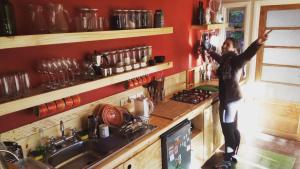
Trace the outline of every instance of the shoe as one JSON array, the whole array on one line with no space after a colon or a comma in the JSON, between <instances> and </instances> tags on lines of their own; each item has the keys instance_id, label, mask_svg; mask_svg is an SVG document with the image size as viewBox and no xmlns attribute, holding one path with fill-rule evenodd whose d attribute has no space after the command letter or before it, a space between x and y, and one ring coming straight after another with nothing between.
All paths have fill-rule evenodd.
<instances>
[{"instance_id":1,"label":"shoe","mask_svg":"<svg viewBox=\"0 0 300 169\"><path fill-rule=\"evenodd\" d=\"M214 166L214 169L229 169L231 166L231 161L226 161L224 160L218 164Z\"/></svg>"},{"instance_id":2,"label":"shoe","mask_svg":"<svg viewBox=\"0 0 300 169\"><path fill-rule=\"evenodd\" d=\"M231 157L231 161L230 159L231 162L236 164L238 161L235 157Z\"/></svg>"}]
</instances>

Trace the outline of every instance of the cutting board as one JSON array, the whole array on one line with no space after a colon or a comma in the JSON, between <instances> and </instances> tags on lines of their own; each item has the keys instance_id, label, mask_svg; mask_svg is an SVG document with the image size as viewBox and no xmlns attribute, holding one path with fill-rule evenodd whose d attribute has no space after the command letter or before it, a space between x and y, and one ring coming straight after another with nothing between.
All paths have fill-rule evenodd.
<instances>
[{"instance_id":1,"label":"cutting board","mask_svg":"<svg viewBox=\"0 0 300 169\"><path fill-rule=\"evenodd\" d=\"M157 105L155 108L154 112L150 115L152 115L168 119L173 120L174 120L186 113L194 107L196 105L184 103L171 100L169 100L167 101Z\"/></svg>"}]
</instances>

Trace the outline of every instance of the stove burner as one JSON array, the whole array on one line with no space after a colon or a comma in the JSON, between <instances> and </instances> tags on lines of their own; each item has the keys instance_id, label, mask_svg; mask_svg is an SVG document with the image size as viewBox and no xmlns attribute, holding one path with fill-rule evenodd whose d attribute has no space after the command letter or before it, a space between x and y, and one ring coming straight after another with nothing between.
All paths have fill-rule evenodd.
<instances>
[{"instance_id":1,"label":"stove burner","mask_svg":"<svg viewBox=\"0 0 300 169\"><path fill-rule=\"evenodd\" d=\"M172 99L176 101L187 103L194 104L198 104L203 101L209 97L210 97L211 93L211 92L199 89L193 89L189 90L184 90L173 95Z\"/></svg>"}]
</instances>

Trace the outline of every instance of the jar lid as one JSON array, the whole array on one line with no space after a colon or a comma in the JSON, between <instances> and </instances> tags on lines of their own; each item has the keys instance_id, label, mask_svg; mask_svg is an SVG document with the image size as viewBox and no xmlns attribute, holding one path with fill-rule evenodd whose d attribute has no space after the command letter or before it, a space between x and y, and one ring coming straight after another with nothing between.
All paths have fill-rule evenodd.
<instances>
[{"instance_id":1,"label":"jar lid","mask_svg":"<svg viewBox=\"0 0 300 169\"><path fill-rule=\"evenodd\" d=\"M98 9L96 8L91 8L90 11L98 11Z\"/></svg>"},{"instance_id":2,"label":"jar lid","mask_svg":"<svg viewBox=\"0 0 300 169\"><path fill-rule=\"evenodd\" d=\"M89 11L91 9L84 7L78 9L81 11Z\"/></svg>"}]
</instances>

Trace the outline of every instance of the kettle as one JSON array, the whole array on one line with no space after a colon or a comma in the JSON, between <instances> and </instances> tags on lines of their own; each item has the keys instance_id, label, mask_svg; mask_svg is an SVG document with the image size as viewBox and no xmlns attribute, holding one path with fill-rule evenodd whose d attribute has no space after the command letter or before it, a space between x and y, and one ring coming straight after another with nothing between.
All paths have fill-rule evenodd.
<instances>
[{"instance_id":1,"label":"kettle","mask_svg":"<svg viewBox=\"0 0 300 169\"><path fill-rule=\"evenodd\" d=\"M150 116L150 115L154 110L154 105L152 101L149 98L142 96L140 97L139 97L134 100L135 114L140 117L146 118L147 120Z\"/></svg>"}]
</instances>

